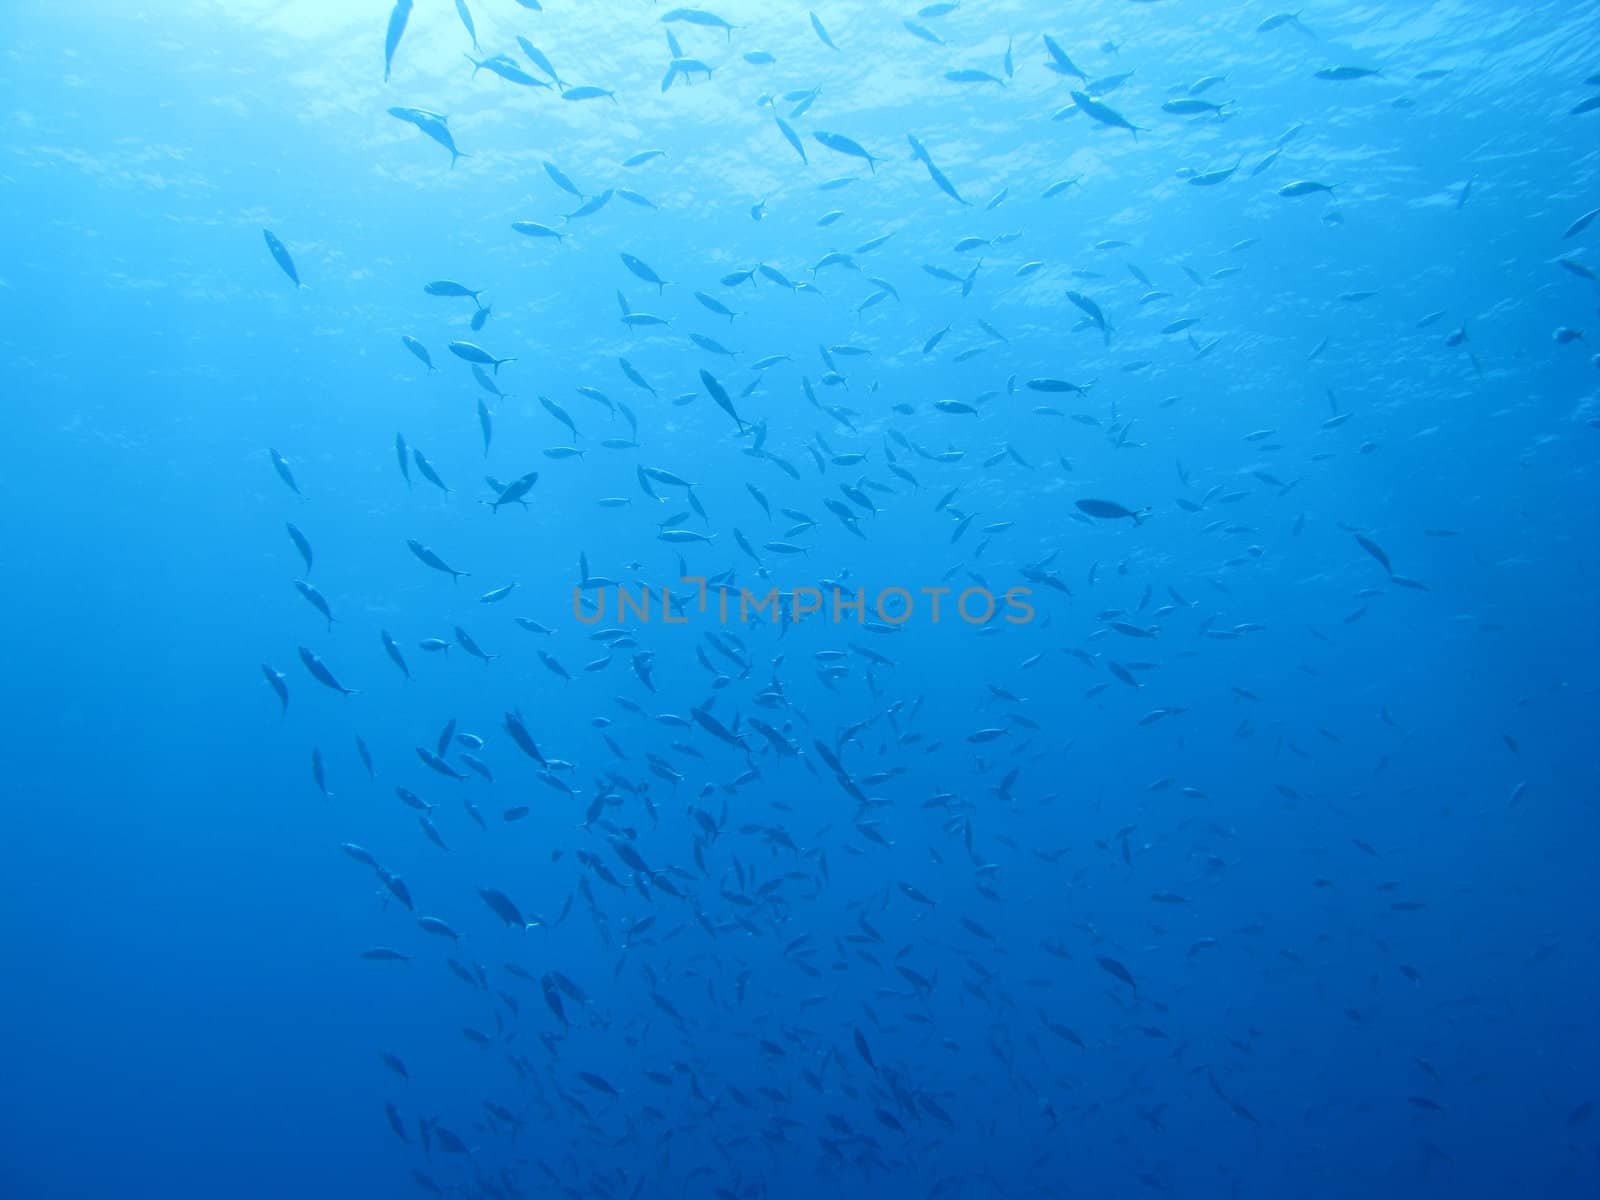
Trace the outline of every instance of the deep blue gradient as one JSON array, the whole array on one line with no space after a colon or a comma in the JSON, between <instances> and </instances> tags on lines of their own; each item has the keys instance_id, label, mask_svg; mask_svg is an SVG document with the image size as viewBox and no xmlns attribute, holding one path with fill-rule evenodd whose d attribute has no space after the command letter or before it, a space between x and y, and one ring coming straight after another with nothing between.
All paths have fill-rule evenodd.
<instances>
[{"instance_id":1,"label":"deep blue gradient","mask_svg":"<svg viewBox=\"0 0 1600 1200\"><path fill-rule=\"evenodd\" d=\"M590 101L472 71L455 5L418 0L384 84L385 1L0 7L5 408L5 785L0 1197L325 1197L455 1197L1594 1196L1600 1188L1596 757L1599 223L1563 236L1600 197L1593 5L1335 5L1258 33L1275 9L1191 0L1061 7L968 1L943 16L829 2L824 46L803 9L728 0L729 35L640 2L469 0L483 59L533 42ZM572 609L583 554L591 574L686 594L679 565L747 587L1031 587L1032 622L978 627L919 606L897 632L813 617L790 627L633 619L611 655ZM1079 112L1045 33L1139 134ZM462 160L386 112L391 105L447 113ZM450 745L455 782L418 761L450 719L485 746ZM484 392L450 341L513 357ZM396 433L435 464L451 494L397 470ZM714 73L663 88L671 36ZM538 470L528 506L489 510L490 486ZM416 899L412 914L341 843L364 846ZM543 168L552 162L587 196L627 189L587 217ZM502 727L516 708L554 769L544 774ZM494 660L420 649L461 626ZM300 664L304 645L359 695L335 695ZM424 294L436 279L484 290L481 331L471 301ZM1086 516L1083 499L1150 511L1141 523ZM414 558L411 538L471 575L455 582ZM531 927L507 928L480 889L509 895ZM313 582L338 618L330 629L292 584ZM874 166L821 145L818 130L854 138ZM394 789L432 803L436 846ZM304 287L273 263L262 229L287 245ZM721 382L750 432L712 402L700 372ZM1222 117L1164 110L1192 97L1227 104ZM261 664L284 673L291 699L282 718ZM1110 336L1089 325L1069 290L1104 310ZM909 134L969 204L937 188ZM661 541L663 526L715 535L705 545ZM628 327L618 298L671 324ZM303 497L274 475L267 448L286 456ZM728 746L695 720L697 707L744 741ZM383 652L380 629L403 647L409 683ZM284 522L315 547L307 576Z\"/></svg>"}]
</instances>

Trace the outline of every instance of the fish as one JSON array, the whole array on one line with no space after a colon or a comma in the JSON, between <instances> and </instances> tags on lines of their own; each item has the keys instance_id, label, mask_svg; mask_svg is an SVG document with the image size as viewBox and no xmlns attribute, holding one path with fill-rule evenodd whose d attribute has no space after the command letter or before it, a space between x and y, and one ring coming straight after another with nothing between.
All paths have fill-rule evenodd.
<instances>
[{"instance_id":1,"label":"fish","mask_svg":"<svg viewBox=\"0 0 1600 1200\"><path fill-rule=\"evenodd\" d=\"M405 31L413 5L412 0L397 0L390 15L386 32L384 82L389 83L393 61Z\"/></svg>"},{"instance_id":2,"label":"fish","mask_svg":"<svg viewBox=\"0 0 1600 1200\"><path fill-rule=\"evenodd\" d=\"M406 544L414 556L425 565L433 569L450 575L453 582L469 575L469 572L459 571L451 567L430 548L413 539L407 539Z\"/></svg>"},{"instance_id":3,"label":"fish","mask_svg":"<svg viewBox=\"0 0 1600 1200\"><path fill-rule=\"evenodd\" d=\"M498 490L495 500L487 503L492 512L498 512L499 508L507 504L516 503L523 504L526 508L525 499L539 479L537 471L524 474Z\"/></svg>"},{"instance_id":4,"label":"fish","mask_svg":"<svg viewBox=\"0 0 1600 1200\"><path fill-rule=\"evenodd\" d=\"M1109 345L1111 327L1099 305L1093 300L1083 294L1069 290L1065 296L1088 317L1091 323L1101 330L1107 345Z\"/></svg>"},{"instance_id":5,"label":"fish","mask_svg":"<svg viewBox=\"0 0 1600 1200\"><path fill-rule=\"evenodd\" d=\"M302 645L297 649L302 663L314 679L328 689L346 696L359 694L357 690L344 687L338 680L320 657Z\"/></svg>"},{"instance_id":6,"label":"fish","mask_svg":"<svg viewBox=\"0 0 1600 1200\"><path fill-rule=\"evenodd\" d=\"M380 630L380 639L386 653L409 682L411 678L411 673L400 647L388 630Z\"/></svg>"},{"instance_id":7,"label":"fish","mask_svg":"<svg viewBox=\"0 0 1600 1200\"><path fill-rule=\"evenodd\" d=\"M737 28L719 16L708 11L690 8L673 8L659 17L662 23L682 22L698 26L723 30L730 41L732 32Z\"/></svg>"},{"instance_id":8,"label":"fish","mask_svg":"<svg viewBox=\"0 0 1600 1200\"><path fill-rule=\"evenodd\" d=\"M1316 78L1329 81L1348 81L1376 76L1382 73L1379 69L1354 66L1338 66L1319 70L1315 74Z\"/></svg>"},{"instance_id":9,"label":"fish","mask_svg":"<svg viewBox=\"0 0 1600 1200\"><path fill-rule=\"evenodd\" d=\"M455 0L455 5L458 15L472 42L474 50L478 50L478 43L475 25L468 6L465 0Z\"/></svg>"},{"instance_id":10,"label":"fish","mask_svg":"<svg viewBox=\"0 0 1600 1200\"><path fill-rule=\"evenodd\" d=\"M487 458L493 437L492 414L488 407L480 397L477 402L477 413L482 439L484 456Z\"/></svg>"},{"instance_id":11,"label":"fish","mask_svg":"<svg viewBox=\"0 0 1600 1200\"><path fill-rule=\"evenodd\" d=\"M327 622L330 633L335 620L332 615L329 603L319 590L312 585L302 580L296 580L293 585L307 601Z\"/></svg>"},{"instance_id":12,"label":"fish","mask_svg":"<svg viewBox=\"0 0 1600 1200\"><path fill-rule=\"evenodd\" d=\"M275 449L269 448L269 457L275 472L284 484L297 495L303 496L292 470L284 456Z\"/></svg>"},{"instance_id":13,"label":"fish","mask_svg":"<svg viewBox=\"0 0 1600 1200\"><path fill-rule=\"evenodd\" d=\"M604 207L614 195L614 189L607 188L587 200L571 213L563 214L563 219L570 221L592 215Z\"/></svg>"},{"instance_id":14,"label":"fish","mask_svg":"<svg viewBox=\"0 0 1600 1200\"><path fill-rule=\"evenodd\" d=\"M908 135L914 158L922 162L931 179L940 190L964 206L970 203L962 197L951 182L934 162L923 144L913 135Z\"/></svg>"},{"instance_id":15,"label":"fish","mask_svg":"<svg viewBox=\"0 0 1600 1200\"><path fill-rule=\"evenodd\" d=\"M1334 186L1314 181L1295 181L1281 187L1277 193L1282 197L1295 198L1313 194L1320 192L1331 193L1335 190Z\"/></svg>"},{"instance_id":16,"label":"fish","mask_svg":"<svg viewBox=\"0 0 1600 1200\"><path fill-rule=\"evenodd\" d=\"M470 634L457 624L452 631L455 641L469 656L479 659L486 664L498 657L497 655L489 654L482 650Z\"/></svg>"},{"instance_id":17,"label":"fish","mask_svg":"<svg viewBox=\"0 0 1600 1200\"><path fill-rule=\"evenodd\" d=\"M262 664L261 669L270 687L280 702L280 716L286 716L289 702L289 695L285 676L266 664Z\"/></svg>"},{"instance_id":18,"label":"fish","mask_svg":"<svg viewBox=\"0 0 1600 1200\"><path fill-rule=\"evenodd\" d=\"M876 163L881 160L872 155L853 139L840 134L817 130L813 135L814 139L825 147L838 153L866 161L871 171L875 174Z\"/></svg>"},{"instance_id":19,"label":"fish","mask_svg":"<svg viewBox=\"0 0 1600 1200\"><path fill-rule=\"evenodd\" d=\"M413 448L411 452L411 458L418 471L426 481L433 484L447 495L451 494L451 490L443 480L434 466L421 451Z\"/></svg>"},{"instance_id":20,"label":"fish","mask_svg":"<svg viewBox=\"0 0 1600 1200\"><path fill-rule=\"evenodd\" d=\"M306 575L310 573L314 560L314 553L309 541L301 530L291 522L286 522L285 528L293 544L303 560Z\"/></svg>"},{"instance_id":21,"label":"fish","mask_svg":"<svg viewBox=\"0 0 1600 1200\"><path fill-rule=\"evenodd\" d=\"M1072 60L1059 44L1050 35L1046 34L1042 38L1049 57L1045 66L1058 74L1075 77L1087 83L1089 78Z\"/></svg>"},{"instance_id":22,"label":"fish","mask_svg":"<svg viewBox=\"0 0 1600 1200\"><path fill-rule=\"evenodd\" d=\"M1208 114L1216 116L1222 115L1227 102L1220 104L1201 100L1191 97L1184 97L1164 102L1162 106L1163 111L1177 115L1189 115Z\"/></svg>"},{"instance_id":23,"label":"fish","mask_svg":"<svg viewBox=\"0 0 1600 1200\"><path fill-rule=\"evenodd\" d=\"M1198 173L1189 177L1188 184L1196 186L1214 186L1226 181L1233 176L1242 164L1242 158L1231 167L1210 172Z\"/></svg>"},{"instance_id":24,"label":"fish","mask_svg":"<svg viewBox=\"0 0 1600 1200\"><path fill-rule=\"evenodd\" d=\"M436 369L432 362L430 354L426 347L417 339L409 335L401 335L402 343L418 360L422 362L430 373Z\"/></svg>"},{"instance_id":25,"label":"fish","mask_svg":"<svg viewBox=\"0 0 1600 1200\"><path fill-rule=\"evenodd\" d=\"M497 56L481 60L475 59L470 55L463 55L473 66L474 78L478 71L486 69L503 79L520 86L530 87L549 88L550 84L527 73L513 60L506 56Z\"/></svg>"},{"instance_id":26,"label":"fish","mask_svg":"<svg viewBox=\"0 0 1600 1200\"><path fill-rule=\"evenodd\" d=\"M1360 533L1354 535L1357 544L1382 566L1386 574L1393 576L1393 571L1390 559L1384 550L1374 542Z\"/></svg>"},{"instance_id":27,"label":"fish","mask_svg":"<svg viewBox=\"0 0 1600 1200\"><path fill-rule=\"evenodd\" d=\"M400 472L409 490L412 485L410 474L410 467L412 458L410 449L403 435L397 432L395 436L394 444Z\"/></svg>"},{"instance_id":28,"label":"fish","mask_svg":"<svg viewBox=\"0 0 1600 1200\"><path fill-rule=\"evenodd\" d=\"M429 295L440 297L447 297L470 298L476 306L483 291L468 288L464 285L452 280L437 280L424 285L424 292Z\"/></svg>"},{"instance_id":29,"label":"fish","mask_svg":"<svg viewBox=\"0 0 1600 1200\"><path fill-rule=\"evenodd\" d=\"M1300 23L1298 12L1294 13L1285 12L1269 16L1260 22L1256 28L1256 33L1267 33L1283 27L1296 27L1305 32L1310 32Z\"/></svg>"},{"instance_id":30,"label":"fish","mask_svg":"<svg viewBox=\"0 0 1600 1200\"><path fill-rule=\"evenodd\" d=\"M994 83L1003 87L1004 81L991 73L979 69L969 68L963 68L946 71L943 76L947 81L961 84L972 83Z\"/></svg>"},{"instance_id":31,"label":"fish","mask_svg":"<svg viewBox=\"0 0 1600 1200\"><path fill-rule=\"evenodd\" d=\"M796 131L782 118L774 115L774 122L785 139L801 158L803 163L809 163L804 146Z\"/></svg>"},{"instance_id":32,"label":"fish","mask_svg":"<svg viewBox=\"0 0 1600 1200\"><path fill-rule=\"evenodd\" d=\"M451 341L447 347L451 353L467 362L491 367L496 375L500 365L517 360L513 357L496 358L474 343L463 341Z\"/></svg>"},{"instance_id":33,"label":"fish","mask_svg":"<svg viewBox=\"0 0 1600 1200\"><path fill-rule=\"evenodd\" d=\"M819 40L825 45L838 52L839 48L834 42L815 11L809 13L809 17L812 28Z\"/></svg>"},{"instance_id":34,"label":"fish","mask_svg":"<svg viewBox=\"0 0 1600 1200\"><path fill-rule=\"evenodd\" d=\"M552 63L545 53L525 37L518 34L516 39L525 56L540 70L550 77L555 86L564 89L566 85L560 78Z\"/></svg>"},{"instance_id":35,"label":"fish","mask_svg":"<svg viewBox=\"0 0 1600 1200\"><path fill-rule=\"evenodd\" d=\"M610 98L615 104L616 98L613 91L592 85L580 85L566 88L560 92L561 98L567 101L582 101L603 98Z\"/></svg>"},{"instance_id":36,"label":"fish","mask_svg":"<svg viewBox=\"0 0 1600 1200\"><path fill-rule=\"evenodd\" d=\"M505 925L525 930L529 927L515 903L503 892L494 888L477 888L478 894L485 904Z\"/></svg>"},{"instance_id":37,"label":"fish","mask_svg":"<svg viewBox=\"0 0 1600 1200\"><path fill-rule=\"evenodd\" d=\"M1600 207L1586 212L1571 223L1563 233L1563 239L1573 237L1584 231L1600 214Z\"/></svg>"},{"instance_id":38,"label":"fish","mask_svg":"<svg viewBox=\"0 0 1600 1200\"><path fill-rule=\"evenodd\" d=\"M400 106L392 106L387 109L388 114L415 127L450 153L452 170L458 159L471 156L457 149L452 131L448 128L448 117L432 111Z\"/></svg>"},{"instance_id":39,"label":"fish","mask_svg":"<svg viewBox=\"0 0 1600 1200\"><path fill-rule=\"evenodd\" d=\"M1076 502L1076 506L1080 511L1093 518L1104 520L1130 519L1140 526L1149 514L1150 509L1132 510L1117 502L1099 499L1081 499Z\"/></svg>"},{"instance_id":40,"label":"fish","mask_svg":"<svg viewBox=\"0 0 1600 1200\"><path fill-rule=\"evenodd\" d=\"M1109 126L1128 130L1132 133L1135 141L1139 132L1145 129L1129 122L1121 113L1084 92L1075 90L1069 93L1078 109L1097 122Z\"/></svg>"},{"instance_id":41,"label":"fish","mask_svg":"<svg viewBox=\"0 0 1600 1200\"><path fill-rule=\"evenodd\" d=\"M297 289L303 286L295 264L288 250L282 242L272 231L263 229L263 236L270 253L274 260L287 277L294 283Z\"/></svg>"},{"instance_id":42,"label":"fish","mask_svg":"<svg viewBox=\"0 0 1600 1200\"><path fill-rule=\"evenodd\" d=\"M716 404L725 412L735 420L741 435L746 429L745 422L739 417L727 392L719 382L707 371L701 370L699 374L703 386Z\"/></svg>"},{"instance_id":43,"label":"fish","mask_svg":"<svg viewBox=\"0 0 1600 1200\"><path fill-rule=\"evenodd\" d=\"M636 257L627 253L623 253L619 256L625 267L634 275L644 281L657 286L662 293L667 285L667 281L662 280L653 268Z\"/></svg>"},{"instance_id":44,"label":"fish","mask_svg":"<svg viewBox=\"0 0 1600 1200\"><path fill-rule=\"evenodd\" d=\"M1127 968L1119 960L1106 956L1096 956L1096 960L1102 969L1133 990L1137 991L1137 985L1134 978Z\"/></svg>"}]
</instances>

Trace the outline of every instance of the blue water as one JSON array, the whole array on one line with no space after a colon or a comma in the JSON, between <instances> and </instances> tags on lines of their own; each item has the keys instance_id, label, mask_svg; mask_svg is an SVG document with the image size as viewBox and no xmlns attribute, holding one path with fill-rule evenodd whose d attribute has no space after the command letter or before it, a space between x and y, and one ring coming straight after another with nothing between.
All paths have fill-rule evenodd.
<instances>
[{"instance_id":1,"label":"blue water","mask_svg":"<svg viewBox=\"0 0 1600 1200\"><path fill-rule=\"evenodd\" d=\"M548 83L515 36L544 51L575 98L467 66L472 43L453 4L416 3L383 83L387 3L7 6L0 14L4 243L6 729L0 1195L623 1197L1597 1195L1600 1040L1595 1031L1597 288L1600 186L1594 7L1473 3L1326 6L1258 33L1274 9L1209 3L975 4L930 16L837 2L809 11L728 0L725 33L657 5L469 0L481 51ZM751 590L863 589L869 611L741 623L695 605L685 574ZM935 587L1027 595L1031 621L931 619ZM387 110L445 113L461 159ZM434 465L449 494L396 465L395 434ZM881 589L906 588L914 608L893 628L870 610ZM479 382L450 342L514 359ZM619 623L610 579L657 604ZM525 503L486 507L500 486L537 471ZM303 287L273 261L262 231L281 239ZM475 302L423 291L440 280L483 293ZM506 731L518 710L543 764ZM314 679L303 646L353 695ZM425 566L412 538L467 578Z\"/></svg>"}]
</instances>

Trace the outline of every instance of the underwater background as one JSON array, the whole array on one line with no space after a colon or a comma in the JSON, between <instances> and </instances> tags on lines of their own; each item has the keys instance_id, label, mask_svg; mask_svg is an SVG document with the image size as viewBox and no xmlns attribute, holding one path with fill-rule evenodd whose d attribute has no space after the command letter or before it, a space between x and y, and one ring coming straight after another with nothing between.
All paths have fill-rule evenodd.
<instances>
[{"instance_id":1,"label":"underwater background","mask_svg":"<svg viewBox=\"0 0 1600 1200\"><path fill-rule=\"evenodd\" d=\"M817 9L730 0L710 12L621 0L0 5L6 684L0 1196L914 1197L1600 1195L1596 819L1600 13L1592 4L829 3Z\"/></svg>"}]
</instances>

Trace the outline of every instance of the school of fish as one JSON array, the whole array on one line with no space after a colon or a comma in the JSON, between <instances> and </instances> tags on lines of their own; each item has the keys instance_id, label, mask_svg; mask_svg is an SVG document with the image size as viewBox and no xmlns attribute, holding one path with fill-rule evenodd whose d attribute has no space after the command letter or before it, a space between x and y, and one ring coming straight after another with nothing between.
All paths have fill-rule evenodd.
<instances>
[{"instance_id":1,"label":"school of fish","mask_svg":"<svg viewBox=\"0 0 1600 1200\"><path fill-rule=\"evenodd\" d=\"M1465 1149L1448 1131L1472 1056L1434 1023L1456 999L1429 988L1451 886L1409 870L1410 848L1385 834L1385 780L1405 770L1409 718L1385 681L1405 655L1364 630L1446 625L1471 608L1473 504L1424 512L1385 504L1385 471L1414 471L1438 410L1487 410L1530 356L1593 374L1596 74L1568 78L1548 122L1588 150L1588 202L1567 193L1527 219L1549 259L1534 267L1556 319L1514 346L1449 293L1363 251L1360 233L1424 207L1439 258L1467 250L1454 226L1494 199L1499 160L1396 171L1471 94L1448 46L1396 40L1359 54L1304 12L1206 13L1194 36L1207 69L1179 79L1144 66L1140 37L1199 18L1183 3L1101 5L1089 36L1074 13L949 2L907 10L710 10L619 4L602 19L649 31L660 55L606 72L555 52L585 6L397 0L370 57L388 115L410 128L374 151L387 166L469 179L500 243L439 240L399 301L406 323L368 351L374 383L394 394L395 428L351 457L286 428L260 458L288 622L259 680L261 728L281 727L305 760L307 800L349 808L327 872L368 899L370 940L348 946L381 991L426 971L449 980L450 1009L418 1011L407 1039L369 1047L395 1149L419 1194L478 1198L840 1195L1069 1196L1087 1158L1104 1194L1269 1194L1252 1165L1264 1144L1316 1137L1317 1070L1283 1031L1290 1014L1339 1027L1372 1078L1364 1121L1409 1127L1412 1179L1446 1178ZM284 306L314 303L340 237L280 199L251 246ZM921 65L878 83L957 98L968 123L896 124L917 107L875 98L874 61L890 41ZM1523 810L1538 799L1508 703L1502 769L1466 807ZM1547 1096L1553 1145L1594 1135L1592 1078ZM528 108L524 125L465 123L431 106L494 87ZM540 113L570 103L634 148L615 158ZM1375 339L1433 379L1438 405L1390 391ZM1176 1161L1162 1149L1167 1125L1200 1120L1216 1142L1215 1162ZM1383 146L1387 167L1333 150L1332 123ZM390 567L363 577L329 547L364 538ZM650 232L666 212L697 218L698 245ZM1406 1039L1377 1033L1379 1011L1422 1013ZM735 129L706 118L708 93L747 114ZM1357 941L1374 967L1343 971L1331 947ZM1389 753L1347 765L1345 743L1377 738ZM702 123L693 137L659 115L677 102ZM1293 369L1259 372L1265 345ZM1249 874L1265 858L1282 896ZM1600 429L1592 406L1565 437Z\"/></svg>"}]
</instances>

